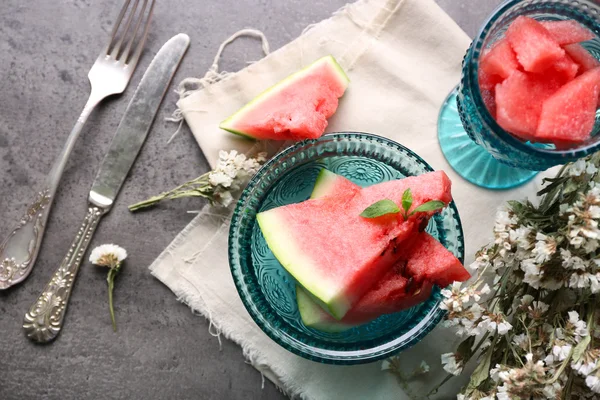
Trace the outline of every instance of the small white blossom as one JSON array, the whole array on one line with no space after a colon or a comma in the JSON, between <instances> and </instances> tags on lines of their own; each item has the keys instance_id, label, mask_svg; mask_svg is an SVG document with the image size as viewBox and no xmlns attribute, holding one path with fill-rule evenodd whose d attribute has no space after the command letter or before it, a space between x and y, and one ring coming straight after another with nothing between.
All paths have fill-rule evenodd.
<instances>
[{"instance_id":1,"label":"small white blossom","mask_svg":"<svg viewBox=\"0 0 600 400\"><path fill-rule=\"evenodd\" d=\"M584 360L580 360L576 363L571 363L571 367L581 375L585 377L589 375L597 369L597 361L587 362L582 361Z\"/></svg>"},{"instance_id":2,"label":"small white blossom","mask_svg":"<svg viewBox=\"0 0 600 400\"><path fill-rule=\"evenodd\" d=\"M588 387L594 392L596 393L600 393L600 380L597 376L593 375L591 375L586 377L585 382Z\"/></svg>"},{"instance_id":3,"label":"small white blossom","mask_svg":"<svg viewBox=\"0 0 600 400\"><path fill-rule=\"evenodd\" d=\"M228 207L232 202L233 198L232 194L228 191L222 191L224 192L219 192L217 197L216 199L219 204L224 207Z\"/></svg>"},{"instance_id":4,"label":"small white blossom","mask_svg":"<svg viewBox=\"0 0 600 400\"><path fill-rule=\"evenodd\" d=\"M572 347L571 345L562 345L564 346L554 345L552 351L552 356L553 354L555 360L562 361L566 359L570 354Z\"/></svg>"},{"instance_id":5,"label":"small white blossom","mask_svg":"<svg viewBox=\"0 0 600 400\"><path fill-rule=\"evenodd\" d=\"M221 170L215 170L209 174L209 182L212 186L216 187L217 186L221 186L226 188L230 187L233 182L233 178L226 173Z\"/></svg>"},{"instance_id":6,"label":"small white blossom","mask_svg":"<svg viewBox=\"0 0 600 400\"><path fill-rule=\"evenodd\" d=\"M483 318L479 325L479 328L484 331L486 330L492 333L496 331L501 335L505 334L512 329L512 325L507 321L504 318L501 314L491 314L483 317Z\"/></svg>"},{"instance_id":7,"label":"small white blossom","mask_svg":"<svg viewBox=\"0 0 600 400\"><path fill-rule=\"evenodd\" d=\"M580 176L585 172L587 167L586 162L584 159L579 159L569 167L569 175L574 176Z\"/></svg>"},{"instance_id":8,"label":"small white blossom","mask_svg":"<svg viewBox=\"0 0 600 400\"><path fill-rule=\"evenodd\" d=\"M111 244L105 244L95 248L91 253L89 259L90 262L95 265L104 266L112 268L127 258L127 251L123 248L117 245Z\"/></svg>"},{"instance_id":9,"label":"small white blossom","mask_svg":"<svg viewBox=\"0 0 600 400\"><path fill-rule=\"evenodd\" d=\"M527 335L525 334L514 335L512 342L518 347L524 350L528 349L529 345L529 341Z\"/></svg>"},{"instance_id":10,"label":"small white blossom","mask_svg":"<svg viewBox=\"0 0 600 400\"><path fill-rule=\"evenodd\" d=\"M461 360L457 360L457 355L454 353L446 353L441 355L441 361L444 370L451 374L456 376L460 375L464 367Z\"/></svg>"}]
</instances>

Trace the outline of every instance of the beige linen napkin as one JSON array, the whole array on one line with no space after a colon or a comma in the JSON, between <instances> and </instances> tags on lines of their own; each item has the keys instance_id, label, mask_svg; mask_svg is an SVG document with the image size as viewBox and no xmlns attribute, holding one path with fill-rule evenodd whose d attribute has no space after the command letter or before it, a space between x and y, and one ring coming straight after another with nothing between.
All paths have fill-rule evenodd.
<instances>
[{"instance_id":1,"label":"beige linen napkin","mask_svg":"<svg viewBox=\"0 0 600 400\"><path fill-rule=\"evenodd\" d=\"M219 149L247 151L254 143L219 130L218 123L264 90L284 77L324 55L333 54L348 73L351 82L327 131L364 131L386 136L412 149L435 168L446 171L453 181L453 194L461 216L465 233L467 263L472 262L474 252L491 238L495 210L507 200L532 196L535 192L535 183L510 191L490 191L473 186L458 176L445 161L437 142L436 125L439 109L446 95L459 82L461 61L470 40L449 17L431 0L361 0L345 7L286 46L239 72L182 99L178 105L208 160L214 166ZM401 355L404 370L409 373L424 359L432 367L429 374L416 380L400 382L390 374L381 371L381 363L347 367L325 365L305 360L288 352L273 342L257 327L241 303L230 275L227 257L228 214L205 208L173 242L150 267L152 273L194 310L207 317L218 331L241 346L245 355L254 366L289 395L310 399L421 399L446 375L440 364L440 354L450 351L456 341L451 331L438 327L420 343ZM443 387L437 398L453 398L461 381Z\"/></svg>"}]
</instances>

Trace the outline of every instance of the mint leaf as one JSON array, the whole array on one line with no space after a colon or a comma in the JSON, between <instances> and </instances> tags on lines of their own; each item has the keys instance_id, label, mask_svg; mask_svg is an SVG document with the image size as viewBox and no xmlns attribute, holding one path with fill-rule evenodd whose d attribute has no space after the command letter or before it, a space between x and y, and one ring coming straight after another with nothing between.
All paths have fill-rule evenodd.
<instances>
[{"instance_id":1,"label":"mint leaf","mask_svg":"<svg viewBox=\"0 0 600 400\"><path fill-rule=\"evenodd\" d=\"M445 207L445 203L441 201L437 200L433 200L425 203L417 207L411 214L411 215L416 213L419 212L426 212L433 211L441 209Z\"/></svg>"},{"instance_id":2,"label":"mint leaf","mask_svg":"<svg viewBox=\"0 0 600 400\"><path fill-rule=\"evenodd\" d=\"M412 205L413 201L412 193L410 188L409 188L404 191L402 198L402 206L405 212L406 213L407 213Z\"/></svg>"},{"instance_id":3,"label":"mint leaf","mask_svg":"<svg viewBox=\"0 0 600 400\"><path fill-rule=\"evenodd\" d=\"M364 210L360 215L361 216L367 218L375 218L383 215L390 214L395 214L401 211L397 205L393 201L388 199L384 199L377 202L371 205Z\"/></svg>"}]
</instances>

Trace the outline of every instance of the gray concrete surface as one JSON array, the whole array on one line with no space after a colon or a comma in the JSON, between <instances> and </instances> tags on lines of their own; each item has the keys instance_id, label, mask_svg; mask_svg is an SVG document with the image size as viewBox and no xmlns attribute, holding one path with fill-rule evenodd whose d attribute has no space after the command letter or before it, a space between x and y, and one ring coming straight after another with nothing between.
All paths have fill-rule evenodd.
<instances>
[{"instance_id":1,"label":"gray concrete surface","mask_svg":"<svg viewBox=\"0 0 600 400\"><path fill-rule=\"evenodd\" d=\"M148 272L147 267L193 216L185 211L201 207L195 200L172 202L150 212L131 215L125 206L205 172L208 166L187 128L170 146L165 143L175 126L163 120L173 110L176 96L172 91L168 94L148 140L113 211L103 221L92 245L113 241L126 247L130 255L123 273L117 279L115 299L119 333L113 333L107 311L105 273L84 263L73 293L64 331L52 345L43 346L31 344L19 328L24 314L62 258L85 212L87 191L133 90L154 54L167 39L179 32L189 33L193 43L174 80L201 75L209 66L220 42L243 26L264 30L275 50L296 37L307 24L319 21L344 4L346 0L171 0L158 2L146 52L126 94L105 102L91 117L69 163L60 188L37 265L26 283L0 294L0 399L260 399L284 398L269 382L261 389L261 376L245 362L238 346L224 340L222 352L217 341L208 332L208 323L177 301L174 295ZM87 72L105 41L121 2L117 0L40 0L33 2L2 0L0 10L0 238L7 234L51 166L88 95ZM437 0L471 36L498 0ZM239 40L224 53L223 69L234 72L260 56L259 46L251 40Z\"/></svg>"}]
</instances>

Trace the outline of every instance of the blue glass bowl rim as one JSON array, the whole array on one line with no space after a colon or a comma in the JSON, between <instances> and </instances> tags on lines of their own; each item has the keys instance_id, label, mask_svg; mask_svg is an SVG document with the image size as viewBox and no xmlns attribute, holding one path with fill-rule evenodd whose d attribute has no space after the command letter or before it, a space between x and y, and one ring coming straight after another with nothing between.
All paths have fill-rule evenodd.
<instances>
[{"instance_id":1,"label":"blue glass bowl rim","mask_svg":"<svg viewBox=\"0 0 600 400\"><path fill-rule=\"evenodd\" d=\"M491 130L500 140L517 149L537 157L543 157L558 163L562 163L581 158L600 150L600 139L594 143L571 149L559 150L531 146L517 139L512 135L500 127L485 105L478 82L479 65L478 60L488 33L497 20L501 18L506 12L511 10L520 4L530 2L533 0L507 0L498 6L485 21L475 37L465 56L462 74L468 81L474 95L475 101L481 117ZM582 15L586 22L587 28L595 25L596 29L590 29L599 35L600 22L595 21L592 16ZM566 7L574 7L559 0L551 0L546 2L537 2L536 4L546 3L550 5L554 3ZM600 3L596 2L596 6L600 12ZM573 13L582 14L578 10Z\"/></svg>"},{"instance_id":2,"label":"blue glass bowl rim","mask_svg":"<svg viewBox=\"0 0 600 400\"><path fill-rule=\"evenodd\" d=\"M411 347L420 341L436 327L447 312L439 307L441 299L428 311L426 315L413 329L419 328L418 333L407 340L399 343L399 336L394 336L393 332L386 334L391 340L382 345L362 351L358 350L345 351L341 350L326 350L326 354L316 355L314 351L325 350L309 346L292 337L288 333L284 332L290 343L284 342L276 332L277 328L272 327L270 321L258 309L255 299L250 299L251 295L247 290L241 274L245 273L240 265L235 263L235 250L232 244L242 229L239 222L248 198L253 190L260 182L263 177L270 172L272 166L288 155L302 148L309 149L308 145L331 139L345 140L368 141L407 153L430 172L435 170L425 160L410 149L390 139L375 134L360 132L345 131L329 133L317 139L311 139L298 142L279 152L261 167L249 182L240 197L232 215L228 240L228 254L231 273L239 296L244 306L252 318L264 333L280 346L295 354L312 361L330 364L343 365L352 365L368 363L387 358L396 353ZM459 259L464 264L464 233L459 213L454 200L449 205L455 216L454 220L458 231L457 239L460 244L461 252ZM302 350L307 347L314 349L312 354ZM295 346L295 344L300 342L301 346ZM278 318L277 313L273 311L274 315ZM265 303L266 308L271 306Z\"/></svg>"}]
</instances>

